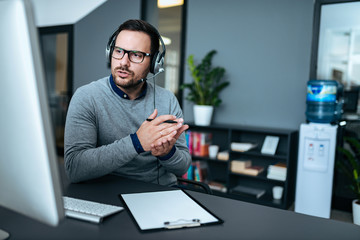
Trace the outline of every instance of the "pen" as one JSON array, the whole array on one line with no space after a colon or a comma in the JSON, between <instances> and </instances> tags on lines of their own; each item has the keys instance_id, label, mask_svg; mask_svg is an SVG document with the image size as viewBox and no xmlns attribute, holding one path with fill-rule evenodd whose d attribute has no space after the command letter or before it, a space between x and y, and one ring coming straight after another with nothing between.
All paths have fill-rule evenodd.
<instances>
[{"instance_id":1,"label":"pen","mask_svg":"<svg viewBox=\"0 0 360 240\"><path fill-rule=\"evenodd\" d=\"M175 121L171 120L167 120L162 123L178 123ZM147 118L146 121L151 121L154 119L151 119Z\"/></svg>"}]
</instances>

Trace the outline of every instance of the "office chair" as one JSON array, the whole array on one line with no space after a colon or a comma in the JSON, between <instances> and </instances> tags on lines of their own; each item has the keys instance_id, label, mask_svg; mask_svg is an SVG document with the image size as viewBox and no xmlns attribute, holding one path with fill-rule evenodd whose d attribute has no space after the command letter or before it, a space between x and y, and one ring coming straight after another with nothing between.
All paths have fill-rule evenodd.
<instances>
[{"instance_id":1,"label":"office chair","mask_svg":"<svg viewBox=\"0 0 360 240\"><path fill-rule=\"evenodd\" d=\"M181 177L177 177L177 182L178 182L177 186L182 189L191 190L199 192L201 192L212 195L213 193L209 186L205 183L197 181L186 179Z\"/></svg>"}]
</instances>

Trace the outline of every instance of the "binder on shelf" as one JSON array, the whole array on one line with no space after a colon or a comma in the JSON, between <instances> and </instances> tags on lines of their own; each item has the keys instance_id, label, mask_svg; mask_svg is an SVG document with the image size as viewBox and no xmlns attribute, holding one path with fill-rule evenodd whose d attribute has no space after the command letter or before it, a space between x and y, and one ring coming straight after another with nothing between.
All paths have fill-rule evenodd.
<instances>
[{"instance_id":1,"label":"binder on shelf","mask_svg":"<svg viewBox=\"0 0 360 240\"><path fill-rule=\"evenodd\" d=\"M240 185L237 186L230 190L234 194L236 194L248 197L254 197L258 199L259 198L264 195L266 191L263 189L256 188Z\"/></svg>"},{"instance_id":2,"label":"binder on shelf","mask_svg":"<svg viewBox=\"0 0 360 240\"><path fill-rule=\"evenodd\" d=\"M168 191L163 191L138 193L120 194L119 196L122 201L131 214L140 230L144 231L151 230L172 229L188 227L197 227L212 224L219 224L223 223L223 220L216 216L185 192L181 190L172 190Z\"/></svg>"}]
</instances>

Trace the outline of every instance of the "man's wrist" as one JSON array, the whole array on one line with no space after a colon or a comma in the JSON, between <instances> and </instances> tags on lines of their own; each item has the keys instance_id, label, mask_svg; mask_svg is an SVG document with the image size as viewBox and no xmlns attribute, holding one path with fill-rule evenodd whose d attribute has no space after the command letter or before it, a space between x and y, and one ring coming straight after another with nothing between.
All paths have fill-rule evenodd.
<instances>
[{"instance_id":1,"label":"man's wrist","mask_svg":"<svg viewBox=\"0 0 360 240\"><path fill-rule=\"evenodd\" d=\"M169 159L175 154L176 150L175 144L173 147L167 155L160 157L159 155L158 159L164 161L168 160Z\"/></svg>"},{"instance_id":2,"label":"man's wrist","mask_svg":"<svg viewBox=\"0 0 360 240\"><path fill-rule=\"evenodd\" d=\"M134 134L130 134L131 139L134 147L137 153L139 154L145 152L140 142L136 133L132 133Z\"/></svg>"}]
</instances>

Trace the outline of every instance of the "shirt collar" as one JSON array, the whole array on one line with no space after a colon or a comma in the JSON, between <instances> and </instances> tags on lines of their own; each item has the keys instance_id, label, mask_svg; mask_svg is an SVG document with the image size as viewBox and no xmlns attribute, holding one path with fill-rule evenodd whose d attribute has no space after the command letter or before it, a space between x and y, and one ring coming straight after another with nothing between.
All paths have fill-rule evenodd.
<instances>
[{"instance_id":1,"label":"shirt collar","mask_svg":"<svg viewBox=\"0 0 360 240\"><path fill-rule=\"evenodd\" d=\"M113 79L112 73L109 78L110 84L115 93L121 97L121 98L125 99L129 99L129 96L119 88L116 85ZM139 99L145 96L147 91L147 82L145 82L144 86L143 84L143 89L140 94L135 100Z\"/></svg>"}]
</instances>

